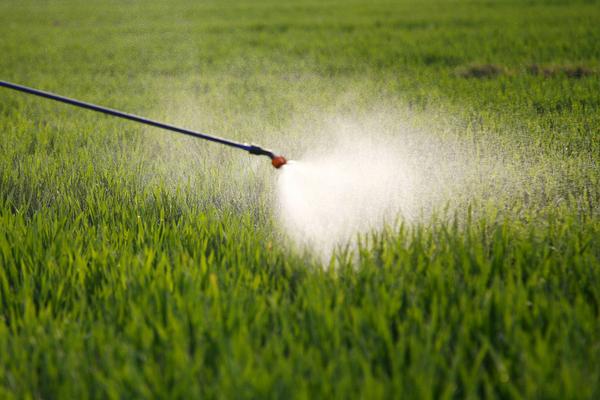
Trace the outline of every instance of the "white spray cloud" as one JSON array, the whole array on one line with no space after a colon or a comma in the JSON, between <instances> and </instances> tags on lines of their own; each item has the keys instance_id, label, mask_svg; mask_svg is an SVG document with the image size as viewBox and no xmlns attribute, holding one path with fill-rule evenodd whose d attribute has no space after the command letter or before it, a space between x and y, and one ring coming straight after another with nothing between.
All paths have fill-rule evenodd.
<instances>
[{"instance_id":1,"label":"white spray cloud","mask_svg":"<svg viewBox=\"0 0 600 400\"><path fill-rule=\"evenodd\" d=\"M416 210L414 195L417 175L406 158L399 151L398 142L382 135L364 134L360 126L337 119L334 137L329 142L311 146L311 150L297 162L291 162L282 169L278 182L278 209L280 222L291 238L298 244L316 251L325 263L337 246L351 243L358 233L364 233L382 226L399 216L412 219Z\"/></svg>"},{"instance_id":2,"label":"white spray cloud","mask_svg":"<svg viewBox=\"0 0 600 400\"><path fill-rule=\"evenodd\" d=\"M446 127L435 127L433 122L421 123L417 126L402 122L402 115L376 112L368 115L331 118L324 124L303 127L305 134L299 135L303 142L309 141L309 145L301 144L303 151L297 162L283 167L277 183L277 213L279 222L293 242L301 247L314 251L326 265L338 246L354 245L359 234L377 230L399 221L415 223L450 206L449 211L465 205L473 198L485 199L490 197L499 198L515 191L519 184L519 173L513 164L503 161L504 151L493 147L483 149L476 143L461 140Z\"/></svg>"}]
</instances>

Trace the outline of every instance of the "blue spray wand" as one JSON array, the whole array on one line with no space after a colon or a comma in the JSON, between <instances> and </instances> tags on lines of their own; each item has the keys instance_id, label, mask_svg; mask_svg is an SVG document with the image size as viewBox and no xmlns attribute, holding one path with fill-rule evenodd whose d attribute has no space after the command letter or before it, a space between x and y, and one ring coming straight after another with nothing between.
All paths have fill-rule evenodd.
<instances>
[{"instance_id":1,"label":"blue spray wand","mask_svg":"<svg viewBox=\"0 0 600 400\"><path fill-rule=\"evenodd\" d=\"M211 141L246 151L254 155L263 155L269 157L274 167L279 168L288 162L282 155L275 155L272 151L253 144L242 143L219 137L183 128L142 117L86 102L66 97L52 93L8 82L4 81L0 81L0 86L33 95L46 98L65 103L82 108L125 119L167 130L205 140Z\"/></svg>"}]
</instances>

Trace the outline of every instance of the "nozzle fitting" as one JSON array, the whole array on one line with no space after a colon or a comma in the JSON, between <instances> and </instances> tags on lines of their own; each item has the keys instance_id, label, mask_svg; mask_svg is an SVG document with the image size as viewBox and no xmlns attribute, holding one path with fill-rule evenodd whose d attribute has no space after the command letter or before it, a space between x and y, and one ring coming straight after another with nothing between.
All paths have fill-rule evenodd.
<instances>
[{"instance_id":1,"label":"nozzle fitting","mask_svg":"<svg viewBox=\"0 0 600 400\"><path fill-rule=\"evenodd\" d=\"M267 156L272 159L276 156L274 154L271 150L264 149L259 146L253 144L249 144L251 145L248 145L248 151L250 154L257 155L263 155Z\"/></svg>"},{"instance_id":2,"label":"nozzle fitting","mask_svg":"<svg viewBox=\"0 0 600 400\"><path fill-rule=\"evenodd\" d=\"M275 167L277 169L281 168L281 167L287 163L287 161L283 156L279 155L280 156L274 156L271 160L273 167Z\"/></svg>"},{"instance_id":3,"label":"nozzle fitting","mask_svg":"<svg viewBox=\"0 0 600 400\"><path fill-rule=\"evenodd\" d=\"M247 145L247 150L250 154L257 155L261 155L268 156L271 160L272 166L278 169L287 163L286 158L280 155L275 155L271 150L264 149L259 146L252 144Z\"/></svg>"}]
</instances>

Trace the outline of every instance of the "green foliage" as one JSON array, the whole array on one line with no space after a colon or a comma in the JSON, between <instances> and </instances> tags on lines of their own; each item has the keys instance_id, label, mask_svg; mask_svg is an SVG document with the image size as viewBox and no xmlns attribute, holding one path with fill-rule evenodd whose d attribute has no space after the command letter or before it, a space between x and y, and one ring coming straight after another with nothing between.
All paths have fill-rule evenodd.
<instances>
[{"instance_id":1,"label":"green foliage","mask_svg":"<svg viewBox=\"0 0 600 400\"><path fill-rule=\"evenodd\" d=\"M293 152L304 131L296 126L324 114L367 111L381 103L411 111L415 118L434 119L442 128L432 134L473 143L473 158L495 151L525 167L527 180L517 192L492 185L454 200L454 206L421 223L406 223L361 237L356 257L340 253L335 268L324 268L313 256L291 249L273 217L273 187L277 172L247 155L2 90L0 105L0 398L349 398L600 398L600 44L600 9L597 2L530 1L316 2L66 1L5 1L0 4L0 67L2 78L246 141L253 141Z\"/></svg>"}]
</instances>

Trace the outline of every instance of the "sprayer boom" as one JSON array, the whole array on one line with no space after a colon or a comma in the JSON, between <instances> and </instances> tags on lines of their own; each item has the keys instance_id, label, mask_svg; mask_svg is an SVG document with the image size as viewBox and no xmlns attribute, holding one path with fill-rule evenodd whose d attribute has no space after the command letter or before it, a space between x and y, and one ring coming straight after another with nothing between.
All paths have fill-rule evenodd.
<instances>
[{"instance_id":1,"label":"sprayer boom","mask_svg":"<svg viewBox=\"0 0 600 400\"><path fill-rule=\"evenodd\" d=\"M78 107L125 119L167 130L194 137L218 143L246 151L254 155L263 155L268 157L272 160L272 164L275 168L279 168L287 162L284 157L275 155L272 151L264 149L256 145L238 142L231 140L195 131L156 121L132 114L85 102L48 92L4 81L0 81L0 86L25 93L69 104Z\"/></svg>"}]
</instances>

